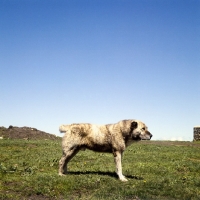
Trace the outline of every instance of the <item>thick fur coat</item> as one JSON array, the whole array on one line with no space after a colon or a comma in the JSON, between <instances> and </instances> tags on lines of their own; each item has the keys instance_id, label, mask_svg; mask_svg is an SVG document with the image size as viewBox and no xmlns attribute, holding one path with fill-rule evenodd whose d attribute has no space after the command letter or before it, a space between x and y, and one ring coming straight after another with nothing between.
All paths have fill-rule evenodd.
<instances>
[{"instance_id":1,"label":"thick fur coat","mask_svg":"<svg viewBox=\"0 0 200 200\"><path fill-rule=\"evenodd\" d=\"M101 125L88 124L84 123L80 124L62 125L59 127L60 132L65 132L62 142L63 155L59 163L59 175L63 175L67 173L67 164L78 151L82 149L82 150L89 149L94 151L103 152L113 153L116 166L116 171L121 181L127 181L127 179L123 176L122 171L122 164L121 166L122 155L126 147L136 141L145 140L151 140L152 134L148 130L147 126L142 122L138 120L122 120L117 123L113 124Z\"/></svg>"}]
</instances>

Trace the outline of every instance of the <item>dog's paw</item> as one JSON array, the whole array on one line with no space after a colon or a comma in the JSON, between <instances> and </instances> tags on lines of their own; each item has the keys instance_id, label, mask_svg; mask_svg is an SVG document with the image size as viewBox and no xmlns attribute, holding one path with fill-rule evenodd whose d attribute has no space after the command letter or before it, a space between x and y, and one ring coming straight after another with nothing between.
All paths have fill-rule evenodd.
<instances>
[{"instance_id":1,"label":"dog's paw","mask_svg":"<svg viewBox=\"0 0 200 200\"><path fill-rule=\"evenodd\" d=\"M66 174L60 173L59 172L59 176L66 176Z\"/></svg>"},{"instance_id":2,"label":"dog's paw","mask_svg":"<svg viewBox=\"0 0 200 200\"><path fill-rule=\"evenodd\" d=\"M119 178L122 182L127 182L128 181L125 176L123 176Z\"/></svg>"},{"instance_id":3,"label":"dog's paw","mask_svg":"<svg viewBox=\"0 0 200 200\"><path fill-rule=\"evenodd\" d=\"M125 182L129 181L125 178L119 180L123 181L121 182Z\"/></svg>"}]
</instances>

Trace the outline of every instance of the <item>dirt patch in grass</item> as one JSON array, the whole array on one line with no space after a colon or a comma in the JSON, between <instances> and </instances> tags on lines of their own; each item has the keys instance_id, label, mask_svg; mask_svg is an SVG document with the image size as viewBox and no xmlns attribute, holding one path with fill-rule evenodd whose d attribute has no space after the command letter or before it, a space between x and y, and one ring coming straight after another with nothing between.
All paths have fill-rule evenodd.
<instances>
[{"instance_id":1,"label":"dirt patch in grass","mask_svg":"<svg viewBox=\"0 0 200 200\"><path fill-rule=\"evenodd\" d=\"M55 199L53 196L52 198L50 197L45 196L41 195L32 195L28 197L27 196L27 200L54 200ZM56 198L58 200L64 200L64 198Z\"/></svg>"}]
</instances>

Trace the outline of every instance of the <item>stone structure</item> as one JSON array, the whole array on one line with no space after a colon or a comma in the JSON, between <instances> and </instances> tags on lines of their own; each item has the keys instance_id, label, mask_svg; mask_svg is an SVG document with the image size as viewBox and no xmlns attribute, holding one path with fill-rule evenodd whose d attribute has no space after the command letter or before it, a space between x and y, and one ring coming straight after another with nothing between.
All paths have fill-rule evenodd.
<instances>
[{"instance_id":1,"label":"stone structure","mask_svg":"<svg viewBox=\"0 0 200 200\"><path fill-rule=\"evenodd\" d=\"M200 141L200 126L195 126L194 129L194 141Z\"/></svg>"}]
</instances>

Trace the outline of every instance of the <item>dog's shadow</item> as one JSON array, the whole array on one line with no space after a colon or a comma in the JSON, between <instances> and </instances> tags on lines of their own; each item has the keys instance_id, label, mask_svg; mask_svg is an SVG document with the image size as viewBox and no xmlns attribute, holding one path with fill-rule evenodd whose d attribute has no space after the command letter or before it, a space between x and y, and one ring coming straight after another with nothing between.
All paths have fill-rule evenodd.
<instances>
[{"instance_id":1,"label":"dog's shadow","mask_svg":"<svg viewBox=\"0 0 200 200\"><path fill-rule=\"evenodd\" d=\"M108 176L113 177L117 179L118 179L118 177L116 173L114 172L110 172L94 171L84 171L86 172L78 171L68 171L67 174L76 175L92 175L90 174L97 175ZM124 175L129 179L143 180L144 178L139 176L133 175Z\"/></svg>"}]
</instances>

